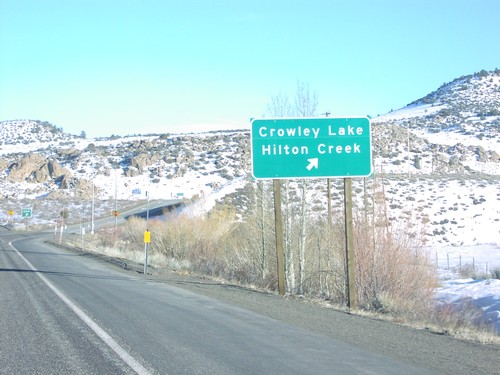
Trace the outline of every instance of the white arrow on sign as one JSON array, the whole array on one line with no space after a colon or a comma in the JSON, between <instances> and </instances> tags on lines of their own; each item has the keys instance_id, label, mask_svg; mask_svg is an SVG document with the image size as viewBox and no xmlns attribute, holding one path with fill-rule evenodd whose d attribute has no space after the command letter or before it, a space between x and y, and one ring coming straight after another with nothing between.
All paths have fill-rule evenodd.
<instances>
[{"instance_id":1,"label":"white arrow on sign","mask_svg":"<svg viewBox=\"0 0 500 375\"><path fill-rule=\"evenodd\" d=\"M318 168L318 158L310 158L312 159L308 159L309 163L310 164L306 167L309 171L313 168L319 169Z\"/></svg>"}]
</instances>

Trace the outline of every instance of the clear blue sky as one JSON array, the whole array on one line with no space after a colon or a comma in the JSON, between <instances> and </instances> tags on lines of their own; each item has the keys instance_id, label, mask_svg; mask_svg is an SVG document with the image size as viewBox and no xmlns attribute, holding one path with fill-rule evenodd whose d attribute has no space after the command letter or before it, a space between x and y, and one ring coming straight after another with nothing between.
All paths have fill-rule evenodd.
<instances>
[{"instance_id":1,"label":"clear blue sky","mask_svg":"<svg viewBox=\"0 0 500 375\"><path fill-rule=\"evenodd\" d=\"M204 129L249 127L249 118L264 115L271 96L281 92L293 98L298 81L308 84L319 97L318 113L330 111L337 116L374 116L399 108L435 90L443 83L482 70L500 69L500 0L423 0L417 1L293 0L0 0L0 120L33 119L48 121L78 136L83 129L89 137L155 132L176 132L203 125Z\"/></svg>"}]
</instances>

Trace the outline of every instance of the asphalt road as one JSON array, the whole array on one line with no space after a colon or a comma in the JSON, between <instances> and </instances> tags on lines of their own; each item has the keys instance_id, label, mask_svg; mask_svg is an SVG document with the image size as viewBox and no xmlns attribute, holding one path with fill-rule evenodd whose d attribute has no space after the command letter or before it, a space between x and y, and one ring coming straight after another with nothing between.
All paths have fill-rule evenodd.
<instances>
[{"instance_id":1,"label":"asphalt road","mask_svg":"<svg viewBox=\"0 0 500 375\"><path fill-rule=\"evenodd\" d=\"M283 319L268 313L262 301L253 303L247 292L243 291L235 298L215 298L194 292L205 287L187 281L184 286L182 281L148 277L118 269L89 255L54 247L26 233L1 233L0 241L0 374L117 374L121 373L160 374L416 374L449 373L435 366L436 361L413 360L411 355L398 357L361 345L329 332L310 327L304 322L311 320L314 326L314 316L305 316L298 322L288 318L287 311L283 311ZM282 297L261 296L268 302L286 302ZM367 331L363 334L376 342L378 333ZM242 298L242 303L229 303Z\"/></svg>"},{"instance_id":2,"label":"asphalt road","mask_svg":"<svg viewBox=\"0 0 500 375\"><path fill-rule=\"evenodd\" d=\"M94 220L94 224L95 228L112 225L120 225L133 216L145 219L148 217L151 218L161 216L166 211L172 211L183 207L185 203L181 200L175 199L173 200L155 200L142 204L139 206L120 211L118 217L108 216L101 217ZM66 230L69 233L81 233L81 223L76 223L68 226ZM85 222L84 225L90 232L91 226L91 222Z\"/></svg>"}]
</instances>

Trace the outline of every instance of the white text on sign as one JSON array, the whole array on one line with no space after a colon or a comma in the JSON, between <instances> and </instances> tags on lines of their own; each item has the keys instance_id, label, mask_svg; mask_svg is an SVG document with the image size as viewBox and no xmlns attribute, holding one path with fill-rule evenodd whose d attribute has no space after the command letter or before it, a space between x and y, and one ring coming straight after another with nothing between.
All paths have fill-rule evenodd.
<instances>
[{"instance_id":1,"label":"white text on sign","mask_svg":"<svg viewBox=\"0 0 500 375\"><path fill-rule=\"evenodd\" d=\"M259 135L264 138L269 137L312 137L316 140L320 135L321 128L304 128L300 126L296 127L282 128L269 128L265 126L259 127ZM362 136L364 131L363 127L355 127L348 125L347 127L341 126L336 127L335 129L332 125L328 125L328 136Z\"/></svg>"}]
</instances>

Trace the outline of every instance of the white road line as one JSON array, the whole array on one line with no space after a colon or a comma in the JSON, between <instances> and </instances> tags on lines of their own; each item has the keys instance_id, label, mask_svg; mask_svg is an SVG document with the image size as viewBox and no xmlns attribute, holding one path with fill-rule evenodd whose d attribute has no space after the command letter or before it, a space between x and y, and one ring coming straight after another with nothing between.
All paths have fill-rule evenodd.
<instances>
[{"instance_id":1,"label":"white road line","mask_svg":"<svg viewBox=\"0 0 500 375\"><path fill-rule=\"evenodd\" d=\"M9 244L25 262L40 278L83 322L84 322L94 331L101 340L107 345L129 366L139 375L150 375L150 372L146 369L122 347L105 331L77 306L58 289L42 274L12 245L12 241Z\"/></svg>"}]
</instances>

